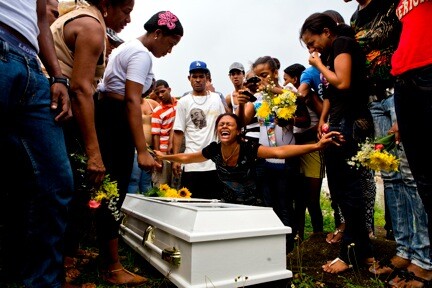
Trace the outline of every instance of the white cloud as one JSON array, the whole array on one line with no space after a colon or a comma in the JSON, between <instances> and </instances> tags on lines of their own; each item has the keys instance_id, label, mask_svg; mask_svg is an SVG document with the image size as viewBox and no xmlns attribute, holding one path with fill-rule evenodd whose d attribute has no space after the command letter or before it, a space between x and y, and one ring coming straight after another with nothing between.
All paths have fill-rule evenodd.
<instances>
[{"instance_id":1,"label":"white cloud","mask_svg":"<svg viewBox=\"0 0 432 288\"><path fill-rule=\"evenodd\" d=\"M338 11L344 18L347 23L358 5L356 1L346 3L342 0L305 0L301 1L287 0L159 0L148 1L141 0L135 0L135 6L131 16L132 21L119 35L125 40L135 38L145 33L143 25L154 13L163 10L169 10L179 17L184 29L184 36L178 45L174 47L172 53L158 59L154 57L153 70L157 79L164 79L171 85L174 95L178 96L191 89L190 84L187 78L189 64L196 59L206 62L212 74L213 83L217 90L225 94L230 93L233 87L228 77L228 68L232 62L241 62L247 70L251 63L259 57L269 55L278 58L281 63L281 71L290 64L299 63L308 66L307 59L309 54L299 41L299 30L305 19L314 12L322 12L329 9Z\"/></svg>"}]
</instances>

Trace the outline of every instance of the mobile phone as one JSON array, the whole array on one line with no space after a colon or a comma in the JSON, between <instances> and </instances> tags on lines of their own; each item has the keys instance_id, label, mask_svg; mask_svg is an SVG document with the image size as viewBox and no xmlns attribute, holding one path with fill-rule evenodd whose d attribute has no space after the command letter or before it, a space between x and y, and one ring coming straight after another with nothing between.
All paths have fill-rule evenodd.
<instances>
[{"instance_id":1,"label":"mobile phone","mask_svg":"<svg viewBox=\"0 0 432 288\"><path fill-rule=\"evenodd\" d=\"M251 102L255 102L257 99L252 93L247 90L244 90L240 93L248 96L249 96L249 101Z\"/></svg>"},{"instance_id":2,"label":"mobile phone","mask_svg":"<svg viewBox=\"0 0 432 288\"><path fill-rule=\"evenodd\" d=\"M260 78L256 76L253 76L251 77L246 80L246 84L256 84L260 82L261 80Z\"/></svg>"}]
</instances>

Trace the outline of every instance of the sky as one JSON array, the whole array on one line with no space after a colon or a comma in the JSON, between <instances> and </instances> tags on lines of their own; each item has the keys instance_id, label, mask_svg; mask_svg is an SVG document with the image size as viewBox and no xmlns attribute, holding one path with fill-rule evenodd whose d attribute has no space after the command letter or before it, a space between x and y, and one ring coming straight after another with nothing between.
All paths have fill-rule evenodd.
<instances>
[{"instance_id":1,"label":"sky","mask_svg":"<svg viewBox=\"0 0 432 288\"><path fill-rule=\"evenodd\" d=\"M241 62L247 71L257 58L268 55L278 58L281 63L279 78L283 78L283 69L292 64L299 63L308 68L308 52L299 39L299 31L304 21L310 14L331 9L339 12L344 17L346 24L357 7L357 2L353 1L346 3L342 0L305 0L301 1L289 0L135 0L135 5L131 15L131 21L118 36L127 41L145 33L143 26L146 21L158 11L168 10L175 14L180 20L184 29L184 35L178 45L173 48L172 53L160 58L153 57L153 69L156 79L165 79L171 87L173 96L179 96L192 89L188 80L190 62L198 60L204 61L211 72L214 88L225 95L232 92L234 88L228 76L229 66L234 62Z\"/></svg>"}]
</instances>

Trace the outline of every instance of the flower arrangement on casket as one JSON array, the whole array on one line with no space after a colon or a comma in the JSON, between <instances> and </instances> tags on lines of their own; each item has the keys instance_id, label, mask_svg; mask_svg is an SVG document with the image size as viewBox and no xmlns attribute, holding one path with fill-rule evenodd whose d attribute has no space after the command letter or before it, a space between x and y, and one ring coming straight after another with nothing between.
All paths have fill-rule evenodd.
<instances>
[{"instance_id":1,"label":"flower arrangement on casket","mask_svg":"<svg viewBox=\"0 0 432 288\"><path fill-rule=\"evenodd\" d=\"M177 190L171 187L167 184L160 184L159 187L153 187L147 191L144 195L150 197L158 197L179 198L191 198L192 195L190 191L185 187L181 188L182 189Z\"/></svg>"},{"instance_id":2,"label":"flower arrangement on casket","mask_svg":"<svg viewBox=\"0 0 432 288\"><path fill-rule=\"evenodd\" d=\"M117 181L111 181L110 176L106 174L101 184L97 187L91 184L86 181L86 169L87 157L78 153L74 153L70 155L72 159L78 166L77 172L79 177L80 181L78 189L85 191L89 191L87 192L90 193L91 197L88 203L88 207L92 209L97 209L102 205L106 205L111 212L117 222L121 217L121 213L117 207L117 203L119 200L119 194L117 185Z\"/></svg>"},{"instance_id":3,"label":"flower arrangement on casket","mask_svg":"<svg viewBox=\"0 0 432 288\"><path fill-rule=\"evenodd\" d=\"M375 140L368 139L363 143L359 144L360 149L355 156L348 160L348 164L354 167L358 167L363 166L363 167L377 171L381 171L382 170L387 172L394 171L399 171L399 166L400 160L394 155L390 153L392 150L397 148L394 134L391 134Z\"/></svg>"},{"instance_id":4,"label":"flower arrangement on casket","mask_svg":"<svg viewBox=\"0 0 432 288\"><path fill-rule=\"evenodd\" d=\"M258 92L262 92L263 99L261 105L257 110L257 115L258 117L266 119L270 116L272 116L278 119L289 120L293 118L297 108L296 102L298 94L294 89L283 89L282 94L277 94L273 93L273 89L275 86L274 82L272 82L263 89Z\"/></svg>"}]
</instances>

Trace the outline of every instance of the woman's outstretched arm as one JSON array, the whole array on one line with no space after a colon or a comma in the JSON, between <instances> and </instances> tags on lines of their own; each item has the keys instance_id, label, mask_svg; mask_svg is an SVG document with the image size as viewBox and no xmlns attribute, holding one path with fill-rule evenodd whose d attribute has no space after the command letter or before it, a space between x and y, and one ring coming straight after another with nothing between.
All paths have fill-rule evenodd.
<instances>
[{"instance_id":1,"label":"woman's outstretched arm","mask_svg":"<svg viewBox=\"0 0 432 288\"><path fill-rule=\"evenodd\" d=\"M337 131L333 131L323 135L320 140L316 143L308 144L286 145L281 146L277 147L269 147L261 145L258 149L258 157L263 158L278 158L280 159L297 156L320 150L322 150L331 144L339 146L344 142L343 136Z\"/></svg>"},{"instance_id":2,"label":"woman's outstretched arm","mask_svg":"<svg viewBox=\"0 0 432 288\"><path fill-rule=\"evenodd\" d=\"M155 150L156 155L158 159L176 162L184 164L195 163L203 162L207 160L209 160L203 156L202 151L195 152L191 153L182 153L166 155L162 153L159 151Z\"/></svg>"}]
</instances>

